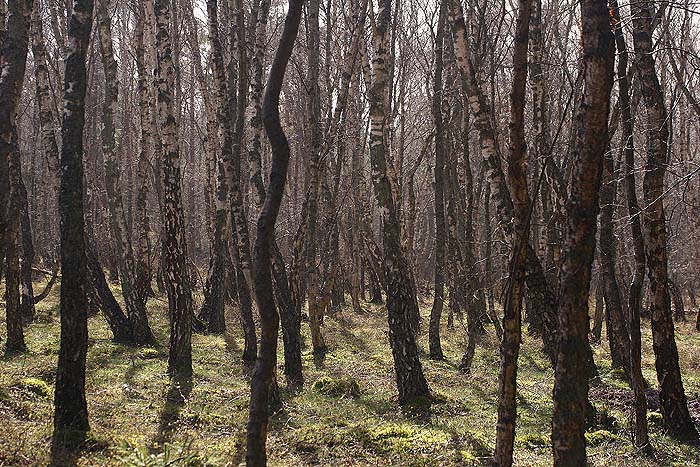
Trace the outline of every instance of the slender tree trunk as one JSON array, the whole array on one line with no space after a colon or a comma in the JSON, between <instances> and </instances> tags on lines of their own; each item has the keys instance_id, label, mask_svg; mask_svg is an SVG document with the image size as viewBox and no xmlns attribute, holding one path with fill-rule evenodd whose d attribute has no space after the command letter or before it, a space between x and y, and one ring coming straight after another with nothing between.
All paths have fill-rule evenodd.
<instances>
[{"instance_id":1,"label":"slender tree trunk","mask_svg":"<svg viewBox=\"0 0 700 467\"><path fill-rule=\"evenodd\" d=\"M637 199L634 160L633 120L630 102L630 81L628 67L628 59L629 55L617 0L610 1L615 21L614 33L618 52L617 73L622 129L624 159L623 164L627 211L630 217L630 231L632 239L634 256L634 271L628 294L628 314L630 338L629 358L630 362L630 379L635 398L635 443L639 448L648 444L647 404L641 367L641 342L640 315L641 301L646 264L641 224L641 212Z\"/></svg>"},{"instance_id":2,"label":"slender tree trunk","mask_svg":"<svg viewBox=\"0 0 700 467\"><path fill-rule=\"evenodd\" d=\"M446 227L444 193L444 182L445 148L442 113L443 67L443 54L447 0L441 0L435 44L435 55L432 109L435 132L434 200L436 229L435 246L434 297L430 316L429 335L429 350L431 359L440 360L444 359L440 337L440 326L444 301L445 281L445 257Z\"/></svg>"},{"instance_id":3,"label":"slender tree trunk","mask_svg":"<svg viewBox=\"0 0 700 467\"><path fill-rule=\"evenodd\" d=\"M502 168L491 120L491 112L481 90L472 61L463 11L460 2L451 0L450 17L454 39L453 43L456 61L465 86L465 93L468 97L469 106L473 116L474 125L479 133L482 156L486 165L486 171L491 187L491 195L496 205L500 223L513 249L514 248L513 203ZM556 328L556 299L548 284L540 261L530 244L526 245L525 274L530 305L532 312L542 317L543 328L542 335L545 351L554 363L557 326Z\"/></svg>"},{"instance_id":4,"label":"slender tree trunk","mask_svg":"<svg viewBox=\"0 0 700 467\"><path fill-rule=\"evenodd\" d=\"M219 138L226 146L216 153L216 185L214 235L207 280L204 291L204 300L200 316L207 324L208 331L214 333L221 333L225 332L224 307L224 270L227 246L226 233L230 194L229 187L230 174L227 174L223 150L230 150L230 142L231 132L226 101L227 88L222 46L219 33L218 4L217 0L208 0L207 6L209 38L212 48L212 66L214 73L214 84L213 94L217 110Z\"/></svg>"},{"instance_id":5,"label":"slender tree trunk","mask_svg":"<svg viewBox=\"0 0 700 467\"><path fill-rule=\"evenodd\" d=\"M496 447L494 455L494 467L511 467L513 463L513 450L517 409L516 397L517 387L517 367L521 338L521 315L524 290L524 278L522 274L525 267L526 255L526 247L529 243L530 223L530 202L527 184L527 147L525 139L525 129L524 114L526 102L527 68L527 59L532 0L519 0L513 54L513 73L510 100L511 111L509 128L510 138L508 161L508 177L513 200L515 228L515 239L511 258L507 292L504 306L503 337L500 349L501 359L499 375L499 390L498 419L496 427Z\"/></svg>"},{"instance_id":6,"label":"slender tree trunk","mask_svg":"<svg viewBox=\"0 0 700 467\"><path fill-rule=\"evenodd\" d=\"M83 131L85 122L86 58L92 25L93 2L88 0L75 0L68 29L68 52L65 61L63 109L62 123L61 178L59 201L61 221L61 264L62 278L60 303L61 337L54 400L54 420L53 447L57 449L81 443L89 430L88 415L85 394L85 366L87 350L87 303L85 291L88 283L86 260L86 244L84 220L84 204Z\"/></svg>"},{"instance_id":7,"label":"slender tree trunk","mask_svg":"<svg viewBox=\"0 0 700 467\"><path fill-rule=\"evenodd\" d=\"M287 65L292 53L301 18L303 0L290 0L284 27L275 57L270 70L263 103L263 121L272 149L273 156L269 182L264 204L257 223L257 234L254 250L255 296L261 319L261 339L258 357L251 382L251 393L247 431L246 466L251 467L262 467L267 465L266 445L268 418L268 403L275 370L279 320L272 292L272 268L271 247L277 217L282 200L286 181L289 158L289 145L280 121L279 108L279 99Z\"/></svg>"},{"instance_id":8,"label":"slender tree trunk","mask_svg":"<svg viewBox=\"0 0 700 467\"><path fill-rule=\"evenodd\" d=\"M11 153L10 173L11 195L12 203L16 205L11 208L12 215L17 215L19 224L19 231L17 235L17 248L21 245L22 257L20 272L21 289L20 294L20 314L24 323L31 323L34 319L36 314L32 278L32 267L34 263L35 253L29 208L27 190L23 179L21 157L19 146L19 140L17 139L15 148ZM13 209L17 209L16 214Z\"/></svg>"},{"instance_id":9,"label":"slender tree trunk","mask_svg":"<svg viewBox=\"0 0 700 467\"><path fill-rule=\"evenodd\" d=\"M139 295L145 300L149 295L153 295L151 283L153 273L151 263L151 243L150 239L151 225L148 210L148 195L150 184L150 174L156 138L152 131L152 115L154 111L147 71L147 55L145 49L145 39L147 35L152 35L152 25L149 12L143 2L138 1L138 15L136 27L136 44L135 57L137 73L137 92L138 96L140 128L139 137L139 151L136 176L137 190L135 205L137 220L137 265L138 271L135 285Z\"/></svg>"},{"instance_id":10,"label":"slender tree trunk","mask_svg":"<svg viewBox=\"0 0 700 467\"><path fill-rule=\"evenodd\" d=\"M607 124L610 106L610 96L613 83L614 46L606 0L584 0L581 5L583 30L583 94L577 116L577 139L574 152L571 190L566 208L567 218L559 283L559 341L555 371L554 408L552 423L552 441L555 467L579 467L587 465L585 442L585 414L588 401L588 381L590 374L590 346L588 340L588 301L592 261L595 248L596 218L599 210L598 193L600 189L604 155L607 145Z\"/></svg>"},{"instance_id":11,"label":"slender tree trunk","mask_svg":"<svg viewBox=\"0 0 700 467\"><path fill-rule=\"evenodd\" d=\"M178 141L178 127L175 114L173 89L175 80L170 33L170 2L166 0L155 0L154 5L156 40L156 59L155 79L157 95L157 114L163 153L161 168L161 175L163 182L163 266L168 297L171 325L168 370L171 377L189 379L192 373L191 336L192 328L192 297L188 274L182 197L180 188L181 178L180 159Z\"/></svg>"},{"instance_id":12,"label":"slender tree trunk","mask_svg":"<svg viewBox=\"0 0 700 467\"><path fill-rule=\"evenodd\" d=\"M244 139L245 114L248 86L248 62L245 21L245 11L242 0L233 0L231 4L234 16L235 32L231 31L231 52L236 57L237 65L235 80L230 66L229 83L236 82L236 88L229 86L228 91L228 107L233 114L229 115L232 130L230 154L230 203L233 223L236 233L234 244L238 252L240 273L237 280L240 294L250 298L253 285L252 264L248 223L243 201L243 191L241 167ZM243 326L245 341L243 360L251 362L255 360L257 352L257 342L251 300L243 300L240 304L241 321ZM225 161L228 157L228 148L224 147L222 151Z\"/></svg>"},{"instance_id":13,"label":"slender tree trunk","mask_svg":"<svg viewBox=\"0 0 700 467\"><path fill-rule=\"evenodd\" d=\"M612 367L617 368L622 368L629 381L630 378L629 353L630 339L622 304L615 266L617 253L615 242L613 218L617 197L617 173L614 167L613 154L609 147L607 148L603 164L602 186L600 191L599 242L600 262L605 301L606 327L612 360Z\"/></svg>"},{"instance_id":14,"label":"slender tree trunk","mask_svg":"<svg viewBox=\"0 0 700 467\"><path fill-rule=\"evenodd\" d=\"M388 149L386 145L387 104L386 97L389 84L388 63L388 50L389 28L391 24L391 0L380 0L373 33L374 56L372 60L372 73L371 86L368 91L370 111L370 153L373 177L373 187L382 217L383 240L390 344L391 344L400 404L404 405L420 398L429 397L430 392L422 370L415 338L417 327L416 317L417 313L416 291L409 267L401 247L401 229L398 208L392 192L388 162Z\"/></svg>"},{"instance_id":15,"label":"slender tree trunk","mask_svg":"<svg viewBox=\"0 0 700 467\"><path fill-rule=\"evenodd\" d=\"M114 57L111 33L111 19L108 0L100 0L97 7L98 29L101 55L105 79L105 99L103 104L101 120L101 139L103 155L105 162L105 180L111 229L114 239L120 279L128 317L133 335L133 342L141 345L154 342L154 337L149 325L146 310L147 296L140 294L137 285L137 268L132 246L122 194L120 168L115 139L114 113L117 107L119 87L119 83L117 75L118 65Z\"/></svg>"},{"instance_id":16,"label":"slender tree trunk","mask_svg":"<svg viewBox=\"0 0 700 467\"><path fill-rule=\"evenodd\" d=\"M644 196L647 207L642 214L646 233L646 254L651 295L651 312L653 343L656 359L657 376L660 387L661 410L665 426L672 435L684 440L698 440L698 434L688 410L678 359L674 328L671 312L668 284L668 262L664 202L664 175L667 167L669 133L667 113L652 54L652 1L639 1L631 5L634 32L633 36L642 93L646 109L647 123L648 151L643 184Z\"/></svg>"},{"instance_id":17,"label":"slender tree trunk","mask_svg":"<svg viewBox=\"0 0 700 467\"><path fill-rule=\"evenodd\" d=\"M23 328L23 321L22 304L19 290L21 279L19 246L20 216L19 184L18 177L22 177L17 165L20 161L19 152L19 142L16 128L13 128L10 143L11 147L8 167L9 171L10 192L9 207L7 211L8 227L5 238L7 243L5 256L6 264L6 275L5 290L7 337L6 352L21 352L26 350Z\"/></svg>"}]
</instances>

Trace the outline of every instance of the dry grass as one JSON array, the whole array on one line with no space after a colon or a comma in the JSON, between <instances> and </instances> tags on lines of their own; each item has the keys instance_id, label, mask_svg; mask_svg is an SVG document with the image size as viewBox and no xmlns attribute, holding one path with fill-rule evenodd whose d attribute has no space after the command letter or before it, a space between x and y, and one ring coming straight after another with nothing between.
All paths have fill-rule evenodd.
<instances>
[{"instance_id":1,"label":"dry grass","mask_svg":"<svg viewBox=\"0 0 700 467\"><path fill-rule=\"evenodd\" d=\"M304 350L305 389L297 393L284 392L285 407L271 421L268 448L271 466L390 466L407 465L472 466L485 465L494 444L498 351L494 336L487 335L477 350L471 375L465 376L455 370L464 346L464 329L443 330L446 362L430 362L424 354L423 365L430 384L440 402L407 414L397 408L384 309L368 305L366 314L356 316L349 310L326 319L325 332L332 351L322 359L315 359L308 348ZM81 466L238 466L244 459L244 442L250 369L240 364L240 334L236 320L231 317L228 336L195 336L193 341L195 377L191 392L182 399L179 388L170 388L165 372L167 359L167 330L166 305L162 298L148 303L160 347L141 349L111 343L109 330L101 317L90 318L87 392L93 438L100 441L90 450L81 453L69 463ZM48 464L52 414L52 395L59 336L57 313L58 290L38 306L39 319L26 330L29 353L3 357L0 366L0 466L39 466ZM603 382L592 393L593 402L602 415L588 436L591 466L688 466L700 464L699 449L677 444L664 435L658 424L651 424L655 454L646 458L630 444L630 420L624 403L630 391L610 370L609 358L603 345L594 347ZM549 438L553 374L536 340L525 336L519 370L519 413L515 463L522 467L552 465ZM678 327L678 341L687 392L693 404L700 406L699 336L689 324ZM650 333L644 329L644 373L649 382L656 382ZM421 336L421 348L427 348L427 336ZM427 301L422 304L425 314L430 309Z\"/></svg>"}]
</instances>

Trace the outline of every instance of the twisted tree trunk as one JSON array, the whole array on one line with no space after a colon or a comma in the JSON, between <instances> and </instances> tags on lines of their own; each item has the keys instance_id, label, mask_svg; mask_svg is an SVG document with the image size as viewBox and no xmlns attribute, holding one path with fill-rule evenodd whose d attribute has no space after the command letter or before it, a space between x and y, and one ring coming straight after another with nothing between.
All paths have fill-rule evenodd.
<instances>
[{"instance_id":1,"label":"twisted tree trunk","mask_svg":"<svg viewBox=\"0 0 700 467\"><path fill-rule=\"evenodd\" d=\"M259 352L251 382L251 393L247 431L246 466L251 467L262 467L267 465L266 445L268 418L268 404L276 363L276 353L279 321L272 292L272 267L271 248L277 216L279 211L285 187L289 157L289 145L280 122L279 107L279 99L287 65L292 53L301 18L303 0L290 0L284 27L268 78L263 105L263 121L272 149L272 163L268 187L263 207L257 222L257 234L254 250L255 296L261 319L261 339Z\"/></svg>"}]
</instances>

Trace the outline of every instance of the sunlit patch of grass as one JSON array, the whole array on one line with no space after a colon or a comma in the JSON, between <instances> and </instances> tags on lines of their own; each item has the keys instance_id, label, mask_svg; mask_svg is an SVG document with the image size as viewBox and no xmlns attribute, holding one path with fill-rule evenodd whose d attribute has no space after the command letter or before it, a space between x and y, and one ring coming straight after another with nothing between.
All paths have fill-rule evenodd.
<instances>
[{"instance_id":1,"label":"sunlit patch of grass","mask_svg":"<svg viewBox=\"0 0 700 467\"><path fill-rule=\"evenodd\" d=\"M397 404L392 355L389 346L385 307L363 303L366 313L357 316L348 308L325 319L324 331L330 350L322 357L312 355L307 325L302 325L306 346L303 351L305 386L301 391L288 390L280 380L284 407L270 419L268 442L269 463L275 466L478 466L489 465L495 442L495 432L499 355L498 343L490 327L476 350L470 375L461 374L457 368L466 344L465 330L458 322L455 330L442 329L444 361L429 361L424 354L421 362L434 397L413 410L400 410ZM159 466L172 461L174 466L236 466L244 461L245 437L251 369L241 363L242 337L236 308L227 307L227 336L197 335L193 337L194 378L191 390L172 389L166 372L168 337L167 298L161 296L148 302L149 318L158 342L154 347L139 348L112 343L108 326L101 316L90 317L87 374L87 394L92 432L101 442L100 447L81 453L76 465L114 467ZM56 284L49 297L37 306L38 319L25 330L29 353L2 358L0 377L0 465L33 467L48 464L52 418L52 399L59 340L58 303L60 284ZM672 441L650 413L652 441L656 449L651 457L643 457L630 441L630 414L619 407L607 407L606 391L630 391L625 382L611 370L606 335L593 349L601 376L599 399L592 398L598 415L587 436L591 466L641 466L694 465L700 463L699 450ZM518 387L518 412L515 457L517 466L551 466L550 430L554 374L537 338L525 334L519 360ZM688 323L677 327L680 360L689 397L700 392L699 357L700 337ZM643 336L644 375L653 387L657 386L650 332L645 321ZM420 299L423 325L418 341L421 348L427 349L427 325L431 299ZM283 351L280 339L278 375L282 375ZM0 333L4 333L4 322L0 322Z\"/></svg>"}]
</instances>

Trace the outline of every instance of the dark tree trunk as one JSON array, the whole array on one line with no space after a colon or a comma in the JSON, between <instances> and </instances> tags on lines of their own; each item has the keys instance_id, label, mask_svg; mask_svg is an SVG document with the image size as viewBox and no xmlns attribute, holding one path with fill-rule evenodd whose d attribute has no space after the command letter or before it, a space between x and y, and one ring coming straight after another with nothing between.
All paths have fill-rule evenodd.
<instances>
[{"instance_id":1,"label":"dark tree trunk","mask_svg":"<svg viewBox=\"0 0 700 467\"><path fill-rule=\"evenodd\" d=\"M641 342L640 313L642 293L646 264L641 224L641 211L637 200L634 161L633 119L630 102L630 88L628 66L628 51L620 15L620 10L617 0L611 0L610 4L615 22L614 32L618 52L617 73L621 120L623 132L624 171L626 202L628 213L630 217L630 231L633 243L634 269L628 295L628 313L630 340L630 379L635 398L635 445L640 448L648 444L647 402L644 390L644 381L641 368Z\"/></svg>"},{"instance_id":2,"label":"dark tree trunk","mask_svg":"<svg viewBox=\"0 0 700 467\"><path fill-rule=\"evenodd\" d=\"M646 255L651 295L651 314L653 343L656 359L657 378L660 386L661 411L665 425L672 435L684 440L698 440L698 433L689 413L679 366L668 284L668 264L666 230L664 206L664 177L667 165L669 132L667 114L661 87L658 78L652 53L652 1L638 1L631 5L634 32L633 39L647 119L648 151L643 184L644 198L648 206L642 214L646 233Z\"/></svg>"},{"instance_id":3,"label":"dark tree trunk","mask_svg":"<svg viewBox=\"0 0 700 467\"><path fill-rule=\"evenodd\" d=\"M444 193L444 180L445 150L442 112L443 68L443 58L444 36L447 0L441 0L437 31L435 42L435 55L432 109L435 131L435 139L434 196L436 230L435 245L434 297L430 316L429 333L429 350L431 359L440 360L444 359L440 337L440 326L444 301L445 283L445 257L446 227Z\"/></svg>"},{"instance_id":4,"label":"dark tree trunk","mask_svg":"<svg viewBox=\"0 0 700 467\"><path fill-rule=\"evenodd\" d=\"M10 321L14 322L16 316L21 319L22 311L19 295L19 283L21 279L19 267L19 235L21 210L18 204L21 200L20 186L23 182L16 177L21 177L21 167L16 164L20 161L19 152L19 142L15 140L18 107L25 73L29 41L29 31L33 0L10 0L7 4L7 25L1 45L0 70L0 278L2 274L2 267L7 255L8 277L6 288L9 293L7 306L12 309L13 320L8 320L8 345L20 347L24 346L23 337L20 343L21 326L12 325L14 343L9 343Z\"/></svg>"},{"instance_id":5,"label":"dark tree trunk","mask_svg":"<svg viewBox=\"0 0 700 467\"><path fill-rule=\"evenodd\" d=\"M570 193L566 208L567 218L559 282L559 328L557 360L555 369L554 408L552 423L552 441L555 467L579 467L587 465L585 441L585 415L588 402L588 389L591 352L588 340L588 302L592 260L595 247L596 219L599 208L598 200L605 149L607 145L607 123L610 105L610 96L613 83L614 45L610 26L607 2L602 0L585 0L581 3L583 31L583 70L584 89L577 117L577 139L573 157L573 172Z\"/></svg>"},{"instance_id":6,"label":"dark tree trunk","mask_svg":"<svg viewBox=\"0 0 700 467\"><path fill-rule=\"evenodd\" d=\"M20 161L19 152L19 141L15 127L12 131L9 167L10 177L10 203L7 211L8 225L5 239L7 243L5 256L6 264L6 275L5 290L7 337L6 348L7 352L20 352L26 350L23 328L23 312L19 289L21 280L19 245L20 215L19 188L17 177L22 175L18 172L17 165Z\"/></svg>"},{"instance_id":7,"label":"dark tree trunk","mask_svg":"<svg viewBox=\"0 0 700 467\"><path fill-rule=\"evenodd\" d=\"M629 354L630 339L622 304L615 266L616 260L616 249L614 233L613 216L617 198L617 173L614 167L612 152L608 146L603 163L603 178L600 193L600 209L599 222L600 226L599 241L600 264L604 289L607 336L609 343L613 368L622 368L629 381L630 377Z\"/></svg>"},{"instance_id":8,"label":"dark tree trunk","mask_svg":"<svg viewBox=\"0 0 700 467\"><path fill-rule=\"evenodd\" d=\"M60 304L61 336L54 402L55 409L54 420L53 448L81 443L89 428L85 389L85 366L87 350L87 303L85 291L88 283L86 260L86 243L84 221L84 205L83 132L85 121L86 59L92 25L93 2L88 0L75 0L68 30L68 52L65 62L62 132L61 169L61 182L59 196L61 223L61 258L62 278Z\"/></svg>"},{"instance_id":9,"label":"dark tree trunk","mask_svg":"<svg viewBox=\"0 0 700 467\"><path fill-rule=\"evenodd\" d=\"M263 467L267 465L266 445L268 418L268 404L275 371L279 320L273 295L271 246L273 242L275 226L285 187L289 157L289 145L280 122L279 107L279 99L287 65L293 50L301 18L303 0L290 0L284 27L276 53L270 70L263 103L263 121L272 149L272 163L268 187L263 207L257 222L257 236L254 249L254 288L256 300L261 319L261 338L258 356L251 382L251 393L247 431L246 466L251 467Z\"/></svg>"},{"instance_id":10,"label":"dark tree trunk","mask_svg":"<svg viewBox=\"0 0 700 467\"><path fill-rule=\"evenodd\" d=\"M522 334L522 322L521 318L523 297L525 293L523 271L525 267L527 245L529 244L530 222L530 202L527 183L527 162L528 156L525 135L524 113L526 102L526 94L529 30L532 8L532 0L519 0L513 54L513 73L510 97L510 120L509 131L510 141L508 159L508 177L514 209L515 235L509 268L508 288L505 296L503 327L504 333L500 348L500 357L498 418L496 429L496 446L494 456L494 467L511 467L513 463L513 451L517 410L516 394L517 390L517 366Z\"/></svg>"}]
</instances>

